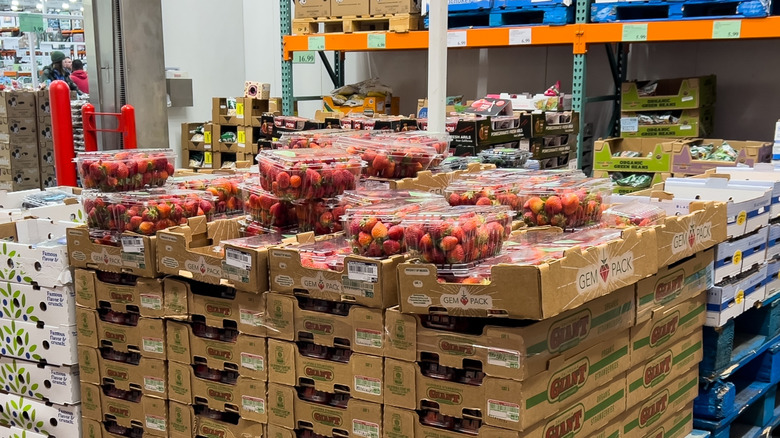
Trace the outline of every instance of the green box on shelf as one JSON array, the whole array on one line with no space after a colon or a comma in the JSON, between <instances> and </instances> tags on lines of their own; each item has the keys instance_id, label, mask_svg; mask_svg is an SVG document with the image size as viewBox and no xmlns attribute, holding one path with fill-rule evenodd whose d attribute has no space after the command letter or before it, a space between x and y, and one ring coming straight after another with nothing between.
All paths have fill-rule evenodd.
<instances>
[{"instance_id":1,"label":"green box on shelf","mask_svg":"<svg viewBox=\"0 0 780 438\"><path fill-rule=\"evenodd\" d=\"M700 137L712 134L714 126L714 107L703 107L705 108L691 109L678 111L679 121L674 124L661 124L643 125L638 119L638 113L624 112L621 116L621 137ZM653 114L647 112L642 114Z\"/></svg>"},{"instance_id":2,"label":"green box on shelf","mask_svg":"<svg viewBox=\"0 0 780 438\"><path fill-rule=\"evenodd\" d=\"M593 170L632 172L672 172L672 148L670 143L677 139L669 138L610 138L603 140L594 141L594 157ZM641 153L639 157L626 157L612 156L615 154L629 151Z\"/></svg>"},{"instance_id":3,"label":"green box on shelf","mask_svg":"<svg viewBox=\"0 0 780 438\"><path fill-rule=\"evenodd\" d=\"M627 111L686 109L700 108L714 105L716 98L716 79L715 75L706 76L690 78L663 79L655 81L644 81L626 82L622 84L621 99L621 111ZM639 89L651 82L657 82L657 87L652 95L640 96Z\"/></svg>"}]
</instances>

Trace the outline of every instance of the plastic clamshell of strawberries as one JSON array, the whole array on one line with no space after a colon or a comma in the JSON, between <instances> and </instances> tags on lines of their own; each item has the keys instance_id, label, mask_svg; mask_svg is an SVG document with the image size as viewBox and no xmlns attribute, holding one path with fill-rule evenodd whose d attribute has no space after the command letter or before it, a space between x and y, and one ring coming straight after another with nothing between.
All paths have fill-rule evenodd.
<instances>
[{"instance_id":1,"label":"plastic clamshell of strawberries","mask_svg":"<svg viewBox=\"0 0 780 438\"><path fill-rule=\"evenodd\" d=\"M246 173L232 175L208 174L180 176L174 177L169 180L169 184L180 189L197 190L203 190L208 192L215 196L215 208L214 213L227 216L231 216L243 212L242 203L241 183L246 179Z\"/></svg>"},{"instance_id":2,"label":"plastic clamshell of strawberries","mask_svg":"<svg viewBox=\"0 0 780 438\"><path fill-rule=\"evenodd\" d=\"M451 264L453 269L459 269L460 265L480 261L496 255L500 252L504 241L511 232L511 223L515 212L507 206L503 205L475 206L461 206L432 209L410 215L403 221L404 239L409 253L419 257L424 261L442 266Z\"/></svg>"},{"instance_id":3,"label":"plastic clamshell of strawberries","mask_svg":"<svg viewBox=\"0 0 780 438\"><path fill-rule=\"evenodd\" d=\"M429 146L436 150L438 154L448 155L451 141L451 136L448 134L436 134L423 131L407 131L403 132L382 134L377 135L380 138L388 138L396 140L401 143L417 144Z\"/></svg>"},{"instance_id":4,"label":"plastic clamshell of strawberries","mask_svg":"<svg viewBox=\"0 0 780 438\"><path fill-rule=\"evenodd\" d=\"M526 181L518 192L523 203L522 218L527 226L538 226L551 225L563 228L573 228L600 222L604 201L610 196L612 189L612 183L608 178L586 179L564 177L557 180L538 182L533 178Z\"/></svg>"},{"instance_id":5,"label":"plastic clamshell of strawberries","mask_svg":"<svg viewBox=\"0 0 780 438\"><path fill-rule=\"evenodd\" d=\"M659 207L639 202L631 202L629 203L614 205L604 211L602 215L602 223L608 226L616 226L620 227L631 226L649 226L657 224L664 220L666 216L666 211Z\"/></svg>"},{"instance_id":6,"label":"plastic clamshell of strawberries","mask_svg":"<svg viewBox=\"0 0 780 438\"><path fill-rule=\"evenodd\" d=\"M411 145L393 138L383 137L377 137L370 139L357 139L341 137L336 141L336 145L351 154L356 154L367 164L364 170L365 175L384 178L398 178L415 177L419 171L427 170L434 162L439 163L444 157L431 146L422 144Z\"/></svg>"},{"instance_id":7,"label":"plastic clamshell of strawberries","mask_svg":"<svg viewBox=\"0 0 780 438\"><path fill-rule=\"evenodd\" d=\"M343 271L344 260L347 255L352 254L352 249L349 243L345 237L341 236L331 239L318 241L308 244L303 244L298 247L302 266L310 268L338 271Z\"/></svg>"},{"instance_id":8,"label":"plastic clamshell of strawberries","mask_svg":"<svg viewBox=\"0 0 780 438\"><path fill-rule=\"evenodd\" d=\"M522 206L520 199L517 194L521 187L520 183L511 179L498 180L492 181L463 179L454 181L444 189L444 195L450 205L454 206L463 205L488 205L497 204L506 205L516 211L520 210Z\"/></svg>"},{"instance_id":9,"label":"plastic clamshell of strawberries","mask_svg":"<svg viewBox=\"0 0 780 438\"><path fill-rule=\"evenodd\" d=\"M267 234L223 240L220 244L224 245L231 245L233 246L251 249L258 249L281 244L282 240L282 235L278 233L271 233Z\"/></svg>"},{"instance_id":10,"label":"plastic clamshell of strawberries","mask_svg":"<svg viewBox=\"0 0 780 438\"><path fill-rule=\"evenodd\" d=\"M155 190L116 193L111 196L111 201L114 206L113 213L118 229L146 235L153 235L156 231L177 225L186 224L187 218L204 215L211 218L215 205L215 197L206 191L184 190L153 189Z\"/></svg>"},{"instance_id":11,"label":"plastic clamshell of strawberries","mask_svg":"<svg viewBox=\"0 0 780 438\"><path fill-rule=\"evenodd\" d=\"M272 228L285 229L296 226L297 220L294 207L291 203L276 195L263 189L256 179L250 179L240 185L240 189L242 196L243 211L251 217L251 221L256 223L265 228Z\"/></svg>"},{"instance_id":12,"label":"plastic clamshell of strawberries","mask_svg":"<svg viewBox=\"0 0 780 438\"><path fill-rule=\"evenodd\" d=\"M346 190L354 189L365 164L360 158L341 149L329 148L322 149L297 149L261 151L257 156L259 168L259 177L262 188L288 200L323 198L334 197L342 193Z\"/></svg>"},{"instance_id":13,"label":"plastic clamshell of strawberries","mask_svg":"<svg viewBox=\"0 0 780 438\"><path fill-rule=\"evenodd\" d=\"M96 230L119 231L113 214L114 204L110 195L96 190L83 190L81 197L82 208L87 216L87 225L90 231Z\"/></svg>"},{"instance_id":14,"label":"plastic clamshell of strawberries","mask_svg":"<svg viewBox=\"0 0 780 438\"><path fill-rule=\"evenodd\" d=\"M288 132L283 133L277 142L273 142L276 149L300 149L307 148L318 149L331 147L335 138L342 135L349 135L349 132L341 129L320 129L316 130Z\"/></svg>"},{"instance_id":15,"label":"plastic clamshell of strawberries","mask_svg":"<svg viewBox=\"0 0 780 438\"><path fill-rule=\"evenodd\" d=\"M158 187L164 185L169 177L174 173L175 152L171 149L146 149L130 151L125 150L94 152L79 152L74 160L83 189L98 189L104 192L110 192L138 190L148 187Z\"/></svg>"},{"instance_id":16,"label":"plastic clamshell of strawberries","mask_svg":"<svg viewBox=\"0 0 780 438\"><path fill-rule=\"evenodd\" d=\"M266 227L261 224L250 219L243 219L238 221L239 229L239 235L242 237L250 237L266 235L270 234L275 235L281 235L287 233L293 234L297 231L293 228L284 229L277 227Z\"/></svg>"}]
</instances>

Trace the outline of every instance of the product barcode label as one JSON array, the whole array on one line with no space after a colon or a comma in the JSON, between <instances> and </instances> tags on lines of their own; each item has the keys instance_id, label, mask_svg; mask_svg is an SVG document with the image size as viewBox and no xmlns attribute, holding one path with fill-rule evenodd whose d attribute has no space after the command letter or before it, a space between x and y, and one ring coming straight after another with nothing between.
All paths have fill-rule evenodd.
<instances>
[{"instance_id":1,"label":"product barcode label","mask_svg":"<svg viewBox=\"0 0 780 438\"><path fill-rule=\"evenodd\" d=\"M369 438L379 438L379 426L378 424L355 419L353 422L353 433L357 436Z\"/></svg>"},{"instance_id":2,"label":"product barcode label","mask_svg":"<svg viewBox=\"0 0 780 438\"><path fill-rule=\"evenodd\" d=\"M627 132L634 133L638 131L639 122L639 118L635 117L624 117L620 119L620 128L621 132Z\"/></svg>"},{"instance_id":3,"label":"product barcode label","mask_svg":"<svg viewBox=\"0 0 780 438\"><path fill-rule=\"evenodd\" d=\"M145 254L139 253L129 253L123 251L121 254L122 266L140 269L146 269L146 265Z\"/></svg>"},{"instance_id":4,"label":"product barcode label","mask_svg":"<svg viewBox=\"0 0 780 438\"><path fill-rule=\"evenodd\" d=\"M499 366L511 369L519 369L520 363L520 357L519 353L515 351L494 349L488 349L488 363L491 365Z\"/></svg>"},{"instance_id":5,"label":"product barcode label","mask_svg":"<svg viewBox=\"0 0 780 438\"><path fill-rule=\"evenodd\" d=\"M225 260L227 264L241 269L247 270L251 269L251 255L243 252L239 250L232 248L225 248Z\"/></svg>"},{"instance_id":6,"label":"product barcode label","mask_svg":"<svg viewBox=\"0 0 780 438\"><path fill-rule=\"evenodd\" d=\"M363 329L355 329L355 341L357 345L375 348L382 348L383 341L382 340L382 332L373 330Z\"/></svg>"},{"instance_id":7,"label":"product barcode label","mask_svg":"<svg viewBox=\"0 0 780 438\"><path fill-rule=\"evenodd\" d=\"M494 418L507 421L518 422L520 409L519 405L497 400L488 400L488 416Z\"/></svg>"},{"instance_id":8,"label":"product barcode label","mask_svg":"<svg viewBox=\"0 0 780 438\"><path fill-rule=\"evenodd\" d=\"M146 294L140 294L141 302L141 307L150 309L155 310L162 310L162 297L158 295Z\"/></svg>"},{"instance_id":9,"label":"product barcode label","mask_svg":"<svg viewBox=\"0 0 780 438\"><path fill-rule=\"evenodd\" d=\"M147 428L159 431L166 432L166 422L164 418L150 415L146 415L145 419Z\"/></svg>"},{"instance_id":10,"label":"product barcode label","mask_svg":"<svg viewBox=\"0 0 780 438\"><path fill-rule=\"evenodd\" d=\"M261 414L265 414L265 403L264 399L252 397L244 395L242 398L242 405L245 410L256 413Z\"/></svg>"},{"instance_id":11,"label":"product barcode label","mask_svg":"<svg viewBox=\"0 0 780 438\"><path fill-rule=\"evenodd\" d=\"M363 376L355 376L354 381L355 391L373 395L380 396L381 394L381 380L379 379Z\"/></svg>"},{"instance_id":12,"label":"product barcode label","mask_svg":"<svg viewBox=\"0 0 780 438\"><path fill-rule=\"evenodd\" d=\"M263 326L263 321L262 312L256 312L251 310L245 309L240 309L240 323L243 325L248 325L256 327L260 327Z\"/></svg>"},{"instance_id":13,"label":"product barcode label","mask_svg":"<svg viewBox=\"0 0 780 438\"><path fill-rule=\"evenodd\" d=\"M124 252L133 253L144 253L144 243L142 237L128 236L122 236L121 239L122 248Z\"/></svg>"},{"instance_id":14,"label":"product barcode label","mask_svg":"<svg viewBox=\"0 0 780 438\"><path fill-rule=\"evenodd\" d=\"M158 338L142 338L142 347L144 351L159 354L163 354L165 349L164 348L164 344L162 339Z\"/></svg>"},{"instance_id":15,"label":"product barcode label","mask_svg":"<svg viewBox=\"0 0 780 438\"><path fill-rule=\"evenodd\" d=\"M256 371L264 371L264 357L247 353L241 353L241 363L242 367L250 369Z\"/></svg>"},{"instance_id":16,"label":"product barcode label","mask_svg":"<svg viewBox=\"0 0 780 438\"><path fill-rule=\"evenodd\" d=\"M342 282L343 292L368 298L374 298L374 284L370 282L349 279L348 276L342 276Z\"/></svg>"},{"instance_id":17,"label":"product barcode label","mask_svg":"<svg viewBox=\"0 0 780 438\"><path fill-rule=\"evenodd\" d=\"M145 376L143 380L144 380L144 388L149 391L161 393L165 393L165 383L163 379L153 377Z\"/></svg>"},{"instance_id":18,"label":"product barcode label","mask_svg":"<svg viewBox=\"0 0 780 438\"><path fill-rule=\"evenodd\" d=\"M378 265L371 263L352 261L347 263L348 278L352 280L365 281L375 283L378 281Z\"/></svg>"}]
</instances>

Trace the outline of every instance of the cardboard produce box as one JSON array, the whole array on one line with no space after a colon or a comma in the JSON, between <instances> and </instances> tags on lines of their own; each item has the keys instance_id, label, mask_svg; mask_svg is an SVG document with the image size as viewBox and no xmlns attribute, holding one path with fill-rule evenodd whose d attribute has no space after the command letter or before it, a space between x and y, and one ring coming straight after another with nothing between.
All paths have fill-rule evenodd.
<instances>
[{"instance_id":1,"label":"cardboard produce box","mask_svg":"<svg viewBox=\"0 0 780 438\"><path fill-rule=\"evenodd\" d=\"M396 14L411 14L420 13L420 0L370 0L370 14L373 15Z\"/></svg>"},{"instance_id":2,"label":"cardboard produce box","mask_svg":"<svg viewBox=\"0 0 780 438\"><path fill-rule=\"evenodd\" d=\"M269 339L268 343L269 359L269 381L290 386L298 386L306 383L312 384L316 390L332 393L338 392L342 393L348 392L351 397L382 404L384 400L383 388L384 358L358 353L351 353L346 361L340 361L316 358L302 354L300 350L308 348L319 352L325 350L322 346ZM341 353L350 351L341 349Z\"/></svg>"},{"instance_id":3,"label":"cardboard produce box","mask_svg":"<svg viewBox=\"0 0 780 438\"><path fill-rule=\"evenodd\" d=\"M195 406L182 404L174 401L169 402L170 438L191 438L195 436L215 436L227 438L262 438L266 436L264 432L265 425L244 419L232 411L226 415L230 421L222 421L213 419L203 413L204 406L200 405Z\"/></svg>"},{"instance_id":4,"label":"cardboard produce box","mask_svg":"<svg viewBox=\"0 0 780 438\"><path fill-rule=\"evenodd\" d=\"M213 369L219 370L228 369L238 370L241 376L263 381L267 380L266 354L267 350L267 339L243 334L238 334L233 342L224 342L217 339L209 339L197 336L190 323L166 321L166 330L169 366L173 361L184 364L202 363Z\"/></svg>"},{"instance_id":5,"label":"cardboard produce box","mask_svg":"<svg viewBox=\"0 0 780 438\"><path fill-rule=\"evenodd\" d=\"M378 356L385 356L386 340L383 310L353 305L339 305L339 314L308 310L306 306L321 306L326 302L276 293L267 293L266 298L266 319L269 337L289 341L304 341L330 347L348 348L354 352Z\"/></svg>"},{"instance_id":6,"label":"cardboard produce box","mask_svg":"<svg viewBox=\"0 0 780 438\"><path fill-rule=\"evenodd\" d=\"M499 121L495 120L489 116L478 119L469 119L459 120L453 129L448 131L451 136L451 147L456 148L471 148L472 156L489 146L519 141L525 137L525 128L522 123L530 123L530 120L522 119L518 114L509 120L504 119Z\"/></svg>"},{"instance_id":7,"label":"cardboard produce box","mask_svg":"<svg viewBox=\"0 0 780 438\"><path fill-rule=\"evenodd\" d=\"M244 122L245 126L260 127L262 126L262 116L270 112L270 103L268 99L253 98L249 97L244 97L243 100Z\"/></svg>"},{"instance_id":8,"label":"cardboard produce box","mask_svg":"<svg viewBox=\"0 0 780 438\"><path fill-rule=\"evenodd\" d=\"M370 177L369 180L383 188L391 190L396 190L425 191L438 194L443 194L445 188L452 182L468 174L495 168L495 164L469 163L467 169L447 172L434 173L428 170L418 172L415 177L411 177L399 179L387 179Z\"/></svg>"},{"instance_id":9,"label":"cardboard produce box","mask_svg":"<svg viewBox=\"0 0 780 438\"><path fill-rule=\"evenodd\" d=\"M615 335L634 325L634 287L626 287L607 296L592 301L580 308L569 311L559 316L531 324L512 326L490 325L488 321L479 334L462 333L463 330L476 330L476 321L467 329L457 325L461 330L450 331L424 327L421 322L425 317L400 313L397 308L386 311L387 342L386 356L410 362L423 360L427 354L437 355L440 364L461 369L463 357L481 364L482 370L486 375L521 381L547 370L551 363L559 363L559 357L568 357L581 352L604 340L604 336Z\"/></svg>"},{"instance_id":10,"label":"cardboard produce box","mask_svg":"<svg viewBox=\"0 0 780 438\"><path fill-rule=\"evenodd\" d=\"M630 113L622 112L620 122L620 137L703 137L712 135L714 127L714 107L704 107L703 108L682 110L671 112L679 119L673 123L644 123L640 115L652 116L653 112ZM662 114L668 114L670 111L658 111Z\"/></svg>"},{"instance_id":11,"label":"cardboard produce box","mask_svg":"<svg viewBox=\"0 0 780 438\"><path fill-rule=\"evenodd\" d=\"M550 369L530 377L523 382L498 377L486 376L477 384L446 380L425 375L428 362L408 362L387 358L385 365L385 404L404 408L414 406L420 410L431 403L437 403L442 414L459 418L463 410L480 412L484 424L515 430L524 430L547 418L554 412L560 412L577 403L591 392L608 385L614 380L625 382L626 373L629 369L628 330L624 330L606 342L600 343L580 353L566 357L560 356L550 361ZM497 415L498 407L502 407L503 416ZM447 366L440 360L437 365Z\"/></svg>"},{"instance_id":12,"label":"cardboard produce box","mask_svg":"<svg viewBox=\"0 0 780 438\"><path fill-rule=\"evenodd\" d=\"M190 123L184 122L181 127L181 150L186 150L201 151L212 150L212 139L213 125L207 122L199 123L200 122ZM198 142L193 142L192 139L193 135L192 131L201 126L203 127L203 140Z\"/></svg>"},{"instance_id":13,"label":"cardboard produce box","mask_svg":"<svg viewBox=\"0 0 780 438\"><path fill-rule=\"evenodd\" d=\"M700 331L705 321L706 293L697 296L675 306L667 307L654 311L651 319L640 323L631 328L631 366L634 367L643 363L667 349L677 341L685 338L694 331Z\"/></svg>"},{"instance_id":14,"label":"cardboard produce box","mask_svg":"<svg viewBox=\"0 0 780 438\"><path fill-rule=\"evenodd\" d=\"M65 244L61 238L69 227L79 225L75 223L56 222L52 220L40 219L24 219L12 223L0 224L0 236L6 240L0 248L0 278L17 283L30 284L35 284L41 287L54 287L66 285L71 282L72 278Z\"/></svg>"},{"instance_id":15,"label":"cardboard produce box","mask_svg":"<svg viewBox=\"0 0 780 438\"><path fill-rule=\"evenodd\" d=\"M562 134L542 137L532 138L528 141L528 149L532 154L532 158L537 160L558 157L572 152L576 152L577 142L577 136L573 134ZM526 139L520 142L521 149L525 149L525 145Z\"/></svg>"},{"instance_id":16,"label":"cardboard produce box","mask_svg":"<svg viewBox=\"0 0 780 438\"><path fill-rule=\"evenodd\" d=\"M673 155L672 172L678 175L698 175L717 167L735 167L739 165L751 166L758 163L770 163L772 143L756 141L738 141L718 139L699 139L677 139L671 144ZM716 149L724 143L728 143L737 153L734 161L723 161L695 159L691 152L692 146L713 144Z\"/></svg>"},{"instance_id":17,"label":"cardboard produce box","mask_svg":"<svg viewBox=\"0 0 780 438\"><path fill-rule=\"evenodd\" d=\"M14 321L0 318L0 329L5 333L13 333L15 337L7 336L2 338L0 345L5 351L4 356L38 362L43 362L53 365L73 365L78 363L77 348L77 331L76 326L66 326L62 327L39 325L33 322L19 321Z\"/></svg>"},{"instance_id":18,"label":"cardboard produce box","mask_svg":"<svg viewBox=\"0 0 780 438\"><path fill-rule=\"evenodd\" d=\"M296 0L294 4L294 10L295 18L310 18L327 17L331 15L331 0Z\"/></svg>"},{"instance_id":19,"label":"cardboard produce box","mask_svg":"<svg viewBox=\"0 0 780 438\"><path fill-rule=\"evenodd\" d=\"M563 111L561 112L547 111L545 112L532 112L521 113L521 119L524 120L521 124L523 128L525 137L529 138L568 134L573 134L575 138L579 131L579 113L574 111Z\"/></svg>"},{"instance_id":20,"label":"cardboard produce box","mask_svg":"<svg viewBox=\"0 0 780 438\"><path fill-rule=\"evenodd\" d=\"M0 118L17 117L37 117L35 98L36 94L31 92L16 90L4 90L0 95Z\"/></svg>"},{"instance_id":21,"label":"cardboard produce box","mask_svg":"<svg viewBox=\"0 0 780 438\"><path fill-rule=\"evenodd\" d=\"M163 360L144 357L137 357L137 363L112 360L115 356L123 356L110 348L97 349L81 345L77 348L79 352L79 362L80 378L82 382L98 385L105 383L113 384L116 388L126 391L139 388L143 395L164 399L168 399L167 362ZM134 356L133 352L129 356Z\"/></svg>"},{"instance_id":22,"label":"cardboard produce box","mask_svg":"<svg viewBox=\"0 0 780 438\"><path fill-rule=\"evenodd\" d=\"M348 400L346 406L342 408L325 405L304 400L299 397L296 388L275 383L268 383L268 400L271 400L268 407L268 423L291 429L296 428L301 421L309 423L314 433L326 436L333 436L334 429L347 430L358 436L382 436L382 405L352 398Z\"/></svg>"},{"instance_id":23,"label":"cardboard produce box","mask_svg":"<svg viewBox=\"0 0 780 438\"><path fill-rule=\"evenodd\" d=\"M237 109L238 102L240 99L243 107L243 98L237 98L235 99L236 108L228 109L228 100L232 100L234 99L214 97L212 100L212 123L215 125L225 125L236 126L244 124L244 116L243 111L239 116ZM212 141L217 141L219 137L215 132L213 136L217 138Z\"/></svg>"},{"instance_id":24,"label":"cardboard produce box","mask_svg":"<svg viewBox=\"0 0 780 438\"><path fill-rule=\"evenodd\" d=\"M108 315L103 317L96 311L79 307L76 311L78 322L76 328L78 332L78 345L96 348L108 346L122 353L137 352L145 357L166 360L165 338L165 329L164 322L160 319L137 317L137 325L125 325L108 321Z\"/></svg>"},{"instance_id":25,"label":"cardboard produce box","mask_svg":"<svg viewBox=\"0 0 780 438\"><path fill-rule=\"evenodd\" d=\"M213 124L212 147L214 151L233 153L252 154L253 150L251 143L247 145L246 138L246 128L242 125L238 126ZM235 141L223 141L221 136L227 133L231 133L235 134Z\"/></svg>"},{"instance_id":26,"label":"cardboard produce box","mask_svg":"<svg viewBox=\"0 0 780 438\"><path fill-rule=\"evenodd\" d=\"M667 408L659 418L651 420L648 428L644 430L640 429L641 433L645 434L641 436L659 438L657 437L672 438L683 438L691 436L707 436L705 435L693 435L693 404L692 402L676 411ZM631 426L639 425L638 422ZM631 423L632 419L627 421ZM635 430L636 426L631 428Z\"/></svg>"},{"instance_id":27,"label":"cardboard produce box","mask_svg":"<svg viewBox=\"0 0 780 438\"><path fill-rule=\"evenodd\" d=\"M38 136L37 121L36 117L34 116L14 116L5 118L0 125L0 141L6 141L13 145L28 145L33 146L37 145Z\"/></svg>"},{"instance_id":28,"label":"cardboard produce box","mask_svg":"<svg viewBox=\"0 0 780 438\"><path fill-rule=\"evenodd\" d=\"M336 104L331 96L323 96L323 110L327 112L338 112L346 114L363 114L368 116L372 116L376 114L399 115L400 105L400 98L389 95L385 97L366 97L362 106L342 106Z\"/></svg>"},{"instance_id":29,"label":"cardboard produce box","mask_svg":"<svg viewBox=\"0 0 780 438\"><path fill-rule=\"evenodd\" d=\"M760 265L732 279L727 279L710 289L707 293L707 313L705 325L713 327L723 326L727 321L739 315L765 300L766 296L766 286L768 274L768 269L766 265Z\"/></svg>"},{"instance_id":30,"label":"cardboard produce box","mask_svg":"<svg viewBox=\"0 0 780 438\"><path fill-rule=\"evenodd\" d=\"M594 170L630 172L663 172L670 173L672 169L672 147L670 143L674 139L658 138L610 138L594 141L594 161L593 166ZM640 156L634 157L619 156L630 152L638 152Z\"/></svg>"},{"instance_id":31,"label":"cardboard produce box","mask_svg":"<svg viewBox=\"0 0 780 438\"><path fill-rule=\"evenodd\" d=\"M0 308L0 318L11 320L27 321L52 327L60 327L65 328L76 324L75 310L76 298L72 285L49 288L23 284L0 281L0 298L3 304Z\"/></svg>"},{"instance_id":32,"label":"cardboard produce box","mask_svg":"<svg viewBox=\"0 0 780 438\"><path fill-rule=\"evenodd\" d=\"M639 323L651 318L653 311L666 307L672 306L698 295L713 286L714 258L714 250L709 249L665 267L659 268L658 273L639 281L636 286L636 305L637 311L636 322Z\"/></svg>"},{"instance_id":33,"label":"cardboard produce box","mask_svg":"<svg viewBox=\"0 0 780 438\"><path fill-rule=\"evenodd\" d=\"M222 252L213 251L224 241L240 237L238 219L217 220L209 223L204 216L188 218L187 224L169 228L159 232L158 239L160 243L157 252L157 262L159 271L164 274L176 275L206 283L227 286L248 292L261 293L268 290L268 248L251 249L227 244Z\"/></svg>"},{"instance_id":34,"label":"cardboard produce box","mask_svg":"<svg viewBox=\"0 0 780 438\"><path fill-rule=\"evenodd\" d=\"M166 277L164 281L166 314L171 319L201 321L212 327L230 327L248 335L266 337L266 329L264 317L265 311L265 300L263 295L243 292L224 286L216 286L174 277Z\"/></svg>"},{"instance_id":35,"label":"cardboard produce box","mask_svg":"<svg viewBox=\"0 0 780 438\"><path fill-rule=\"evenodd\" d=\"M80 405L67 406L47 403L42 401L16 395L4 393L0 393L0 405L5 407L13 413L4 415L3 423L36 434L36 430L45 432L47 436L77 437L81 435L81 421L82 410ZM42 422L43 426L39 426Z\"/></svg>"},{"instance_id":36,"label":"cardboard produce box","mask_svg":"<svg viewBox=\"0 0 780 438\"><path fill-rule=\"evenodd\" d=\"M622 238L581 251L577 248L567 251L564 257L537 265L512 265L500 264L492 267L490 283L480 285L439 283L436 266L430 264L405 262L399 266L400 308L403 313L428 314L430 308L445 309L450 316L489 316L501 315L511 318L538 320L551 317L570 309L575 309L589 301L636 282L657 271L655 230L630 228L623 231ZM521 282L525 286L520 290L515 286Z\"/></svg>"},{"instance_id":37,"label":"cardboard produce box","mask_svg":"<svg viewBox=\"0 0 780 438\"><path fill-rule=\"evenodd\" d=\"M120 242L115 246L95 243L90 237L86 226L78 226L73 228L69 228L67 232L67 250L71 267L78 268L94 269L109 272L130 274L142 277L154 278L160 275L157 269L156 248L157 240L156 236L146 236L128 232L122 234Z\"/></svg>"},{"instance_id":38,"label":"cardboard produce box","mask_svg":"<svg viewBox=\"0 0 780 438\"><path fill-rule=\"evenodd\" d=\"M751 167L718 167L707 171L705 175L727 175L731 181L743 181L748 185L760 185L767 184L767 186L772 188L772 197L770 207L770 220L780 217L780 170L776 171L773 164L769 163L756 163Z\"/></svg>"},{"instance_id":39,"label":"cardboard produce box","mask_svg":"<svg viewBox=\"0 0 780 438\"><path fill-rule=\"evenodd\" d=\"M49 90L47 89L45 90L38 90L35 95L36 109L36 113L39 120L49 118L50 120L51 114L51 110Z\"/></svg>"},{"instance_id":40,"label":"cardboard produce box","mask_svg":"<svg viewBox=\"0 0 780 438\"><path fill-rule=\"evenodd\" d=\"M225 412L237 408L241 418L265 424L267 420L266 403L266 382L245 377L238 376L234 384L223 383L198 377L193 370L193 365L170 362L168 380L171 385L170 392L172 400L182 403L206 405L210 409Z\"/></svg>"},{"instance_id":41,"label":"cardboard produce box","mask_svg":"<svg viewBox=\"0 0 780 438\"><path fill-rule=\"evenodd\" d=\"M725 279L737 277L740 273L748 271L755 265L763 263L766 257L769 227L763 227L737 238L722 242L716 246L715 259L714 282L719 283Z\"/></svg>"},{"instance_id":42,"label":"cardboard produce box","mask_svg":"<svg viewBox=\"0 0 780 438\"><path fill-rule=\"evenodd\" d=\"M141 395L137 400L130 400L108 396L107 391L96 385L82 382L81 387L85 397L85 401L82 405L82 413L85 418L101 422L108 418L120 426L128 428L138 428L142 430L144 436L149 435L153 436L168 437L168 408L166 400ZM104 436L111 436L105 431Z\"/></svg>"},{"instance_id":43,"label":"cardboard produce box","mask_svg":"<svg viewBox=\"0 0 780 438\"><path fill-rule=\"evenodd\" d=\"M776 259L767 262L767 276L765 290L765 300L772 298L778 293L780 292L780 259Z\"/></svg>"},{"instance_id":44,"label":"cardboard produce box","mask_svg":"<svg viewBox=\"0 0 780 438\"><path fill-rule=\"evenodd\" d=\"M0 356L0 366L3 370L0 374L0 385L6 392L60 405L72 405L80 403L80 394L78 390L79 374L79 366L73 365L56 366L52 365L39 366L24 360L18 360L10 357ZM34 384L38 386L33 389Z\"/></svg>"},{"instance_id":45,"label":"cardboard produce box","mask_svg":"<svg viewBox=\"0 0 780 438\"><path fill-rule=\"evenodd\" d=\"M638 91L650 81L634 82L626 82L622 84L621 97L621 111L665 110L699 108L714 105L716 98L716 75L689 78L661 79L653 82L658 83L653 94L641 96Z\"/></svg>"},{"instance_id":46,"label":"cardboard produce box","mask_svg":"<svg viewBox=\"0 0 780 438\"><path fill-rule=\"evenodd\" d=\"M83 269L74 269L74 282L76 302L80 306L92 309L98 309L101 302L108 302L112 308L120 312L137 311L141 317L160 318L166 316L164 305L164 293L162 279L156 278L147 278L124 275L115 282L101 280L101 278L111 279L112 275L106 275L98 271Z\"/></svg>"},{"instance_id":47,"label":"cardboard produce box","mask_svg":"<svg viewBox=\"0 0 780 438\"><path fill-rule=\"evenodd\" d=\"M369 0L331 0L331 15L339 17L344 16L351 16L353 15L358 16L369 15Z\"/></svg>"},{"instance_id":48,"label":"cardboard produce box","mask_svg":"<svg viewBox=\"0 0 780 438\"><path fill-rule=\"evenodd\" d=\"M655 390L653 394L643 399L633 407L629 407L619 421L623 426L623 436L654 436L652 435L644 435L645 431L649 431L665 422L668 418L677 416L677 414L690 407L692 402L698 394L698 367L693 367L684 374L661 388ZM686 413L690 415L692 410L688 409Z\"/></svg>"},{"instance_id":49,"label":"cardboard produce box","mask_svg":"<svg viewBox=\"0 0 780 438\"><path fill-rule=\"evenodd\" d=\"M245 126L239 128L237 135L237 141L236 146L238 151L243 151L248 154L254 154L258 153L258 142L267 138L262 132L262 127Z\"/></svg>"},{"instance_id":50,"label":"cardboard produce box","mask_svg":"<svg viewBox=\"0 0 780 438\"><path fill-rule=\"evenodd\" d=\"M769 224L766 259L769 260L776 258L780 253L780 223Z\"/></svg>"}]
</instances>

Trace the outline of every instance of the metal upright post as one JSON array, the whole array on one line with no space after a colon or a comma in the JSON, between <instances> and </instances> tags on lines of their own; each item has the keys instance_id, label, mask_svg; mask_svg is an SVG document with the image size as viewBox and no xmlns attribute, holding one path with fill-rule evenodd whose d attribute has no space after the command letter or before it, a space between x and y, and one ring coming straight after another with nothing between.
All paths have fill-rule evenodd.
<instances>
[{"instance_id":1,"label":"metal upright post","mask_svg":"<svg viewBox=\"0 0 780 438\"><path fill-rule=\"evenodd\" d=\"M428 125L428 131L435 133L445 133L446 109L447 65L447 49L448 3L443 1L431 2L429 13L429 21L428 74L428 92L427 97L429 102Z\"/></svg>"},{"instance_id":2,"label":"metal upright post","mask_svg":"<svg viewBox=\"0 0 780 438\"><path fill-rule=\"evenodd\" d=\"M577 144L577 160L578 168L583 169L583 145L585 121L586 71L586 53L575 53L573 61L572 103L572 109L580 113L579 117L580 123ZM575 9L575 24L587 24L589 0L576 0Z\"/></svg>"},{"instance_id":3,"label":"metal upright post","mask_svg":"<svg viewBox=\"0 0 780 438\"><path fill-rule=\"evenodd\" d=\"M288 61L284 59L284 37L291 34L291 0L280 0L280 27L282 47L281 66L282 96L282 113L285 115L293 115L294 111L293 78L293 71L292 60Z\"/></svg>"}]
</instances>

